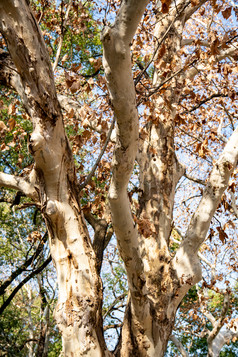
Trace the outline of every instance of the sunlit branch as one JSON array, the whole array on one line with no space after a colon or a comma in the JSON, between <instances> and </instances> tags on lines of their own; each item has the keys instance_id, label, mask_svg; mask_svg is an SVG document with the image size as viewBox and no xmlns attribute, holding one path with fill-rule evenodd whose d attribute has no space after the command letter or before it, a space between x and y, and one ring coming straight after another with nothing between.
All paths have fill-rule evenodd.
<instances>
[{"instance_id":1,"label":"sunlit branch","mask_svg":"<svg viewBox=\"0 0 238 357\"><path fill-rule=\"evenodd\" d=\"M207 341L209 342L207 343L211 343L215 338L224 324L224 320L227 314L229 307L229 295L227 292L224 296L224 298L222 310L220 316L218 320L216 318L215 322L216 321L211 332L209 333Z\"/></svg>"},{"instance_id":2,"label":"sunlit branch","mask_svg":"<svg viewBox=\"0 0 238 357\"><path fill-rule=\"evenodd\" d=\"M178 349L181 354L182 357L189 357L188 353L184 348L182 344L177 338L175 335L171 335L170 338L170 339Z\"/></svg>"},{"instance_id":3,"label":"sunlit branch","mask_svg":"<svg viewBox=\"0 0 238 357\"><path fill-rule=\"evenodd\" d=\"M198 5L194 6L193 5L186 10L185 17L185 21L187 21L200 7L208 1L209 0L200 0Z\"/></svg>"},{"instance_id":4,"label":"sunlit branch","mask_svg":"<svg viewBox=\"0 0 238 357\"><path fill-rule=\"evenodd\" d=\"M122 327L122 323L116 323L118 324L114 323L116 324L105 325L103 328L104 331L107 331L109 329L114 329Z\"/></svg>"},{"instance_id":5,"label":"sunlit branch","mask_svg":"<svg viewBox=\"0 0 238 357\"><path fill-rule=\"evenodd\" d=\"M215 264L213 264L210 262L208 260L199 250L198 255L198 257L206 264L211 268L211 280L214 280L215 278L216 267Z\"/></svg>"},{"instance_id":6,"label":"sunlit branch","mask_svg":"<svg viewBox=\"0 0 238 357\"><path fill-rule=\"evenodd\" d=\"M195 259L197 253L201 245L206 238L207 233L210 226L211 220L221 200L222 195L227 187L230 177L234 169L237 165L238 155L238 127L232 134L218 160L214 164L213 168L205 187L203 191L203 195L197 209L192 217L184 239L177 252L176 253L175 262L179 261L179 259L188 266L191 266L191 260Z\"/></svg>"},{"instance_id":7,"label":"sunlit branch","mask_svg":"<svg viewBox=\"0 0 238 357\"><path fill-rule=\"evenodd\" d=\"M200 63L195 61L196 65L196 66L194 65L191 69L187 71L186 76L187 79L192 80L195 76L196 75L202 71L206 70L207 63ZM237 51L237 49L234 45L233 47L229 47L229 48L225 50L220 52L220 54L215 57L214 59L217 63L218 62L228 57L232 57L236 55Z\"/></svg>"},{"instance_id":8,"label":"sunlit branch","mask_svg":"<svg viewBox=\"0 0 238 357\"><path fill-rule=\"evenodd\" d=\"M3 187L13 189L20 191L30 198L36 199L37 195L37 191L36 191L34 186L23 178L22 177L18 177L13 175L7 174L0 172L0 186Z\"/></svg>"}]
</instances>

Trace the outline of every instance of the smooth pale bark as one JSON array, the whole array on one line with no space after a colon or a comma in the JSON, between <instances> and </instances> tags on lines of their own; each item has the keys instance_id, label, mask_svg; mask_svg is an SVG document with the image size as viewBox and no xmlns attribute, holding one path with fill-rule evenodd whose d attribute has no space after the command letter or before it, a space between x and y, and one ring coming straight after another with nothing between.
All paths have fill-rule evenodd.
<instances>
[{"instance_id":1,"label":"smooth pale bark","mask_svg":"<svg viewBox=\"0 0 238 357\"><path fill-rule=\"evenodd\" d=\"M166 349L168 340L174 324L175 315L178 304L177 293L180 284L176 276L176 272L170 262L171 258L168 249L168 242L172 224L172 215L175 187L183 172L175 157L173 140L174 132L174 110L165 106L164 112L152 122L148 124L148 135L139 153L138 158L140 166L140 201L139 221L151 227L151 234L138 236L139 243L137 253L142 262L143 274L137 269L134 274L140 273L137 288L137 299L132 297L129 301L122 330L122 336L120 348L121 355L130 356L133 352L146 356L162 356ZM159 43L166 34L174 33L174 20L173 16L158 14L158 22L161 26L156 27L156 33ZM166 54L162 59L169 63L179 49L180 39L178 35L178 38L170 37L166 44ZM173 105L180 96L174 90L175 83L173 83L166 99ZM162 79L159 72L156 72L153 84L156 86ZM176 24L176 28L181 32L183 26L181 17ZM128 243L124 249L124 255L128 250ZM159 105L160 97L157 101L154 105ZM124 221L124 230L126 230L126 221ZM126 236L126 232L122 233Z\"/></svg>"},{"instance_id":2,"label":"smooth pale bark","mask_svg":"<svg viewBox=\"0 0 238 357\"><path fill-rule=\"evenodd\" d=\"M55 89L51 63L43 39L36 21L25 0L10 1L0 1L0 30L6 40L9 52L20 77L19 93L32 120L34 128L29 140L29 149L35 160L35 168L28 180L37 192L37 198L41 206L41 211L45 219L49 233L51 254L57 273L59 290L58 303L55 310L55 317L63 338L63 348L65 356L103 356L107 354L103 337L101 313L102 290L100 279L96 271L95 256L81 211L77 186L77 182L71 150L64 130L62 116ZM24 181L1 175L2 181L11 179L13 183L8 182L10 187L14 186L23 190L29 189Z\"/></svg>"},{"instance_id":3,"label":"smooth pale bark","mask_svg":"<svg viewBox=\"0 0 238 357\"><path fill-rule=\"evenodd\" d=\"M176 295L178 284L175 273L169 264L170 258L166 243L168 239L172 223L171 214L173 204L168 203L163 195L166 179L170 180L166 191L168 195L173 194L177 180L182 175L178 172L172 143L170 144L169 154L172 158L167 161L171 166L167 178L163 180L164 170L166 170L166 163L163 170L159 162L155 163L151 157L152 168L155 179L164 181L164 185L157 190L158 186L154 187L153 197L147 198L163 202L161 208L161 221L155 223L155 233L161 229L160 237L166 234L166 239L160 240L153 236L144 238L138 234L137 228L133 221L127 193L127 186L134 164L138 143L138 117L135 105L135 95L134 84L132 80L129 44L132 36L131 25L134 19L138 22L137 13L130 10L134 5L133 1L123 2L114 26L105 29L102 37L104 49L104 57L103 62L110 95L117 122L117 141L114 153L113 164L113 174L109 194L109 198L114 229L117 237L119 249L126 266L130 293L128 304L122 329L121 339L115 355L129 356L134 353L146 356L162 356L166 349L168 339L172 330L177 304L177 300L171 310L171 298ZM163 146L168 136L172 138L173 132L168 125L165 130L162 123L159 128L163 140L160 146L157 129L152 128L153 132L151 136L155 143L156 148L161 147L159 155L163 156L167 150L167 146ZM152 223L158 212L158 206L154 205ZM141 166L141 170L150 173L149 167ZM133 12L129 21L125 14ZM137 2L137 9L146 3ZM145 161L149 159L147 151L144 156ZM169 223L162 222L168 215ZM164 212L164 205L168 205L168 210ZM146 175L145 182L150 183ZM148 219L142 215L142 219Z\"/></svg>"},{"instance_id":4,"label":"smooth pale bark","mask_svg":"<svg viewBox=\"0 0 238 357\"><path fill-rule=\"evenodd\" d=\"M184 348L181 342L173 335L172 336L171 334L170 339L178 349L181 354L182 357L189 357L188 353L187 352Z\"/></svg>"},{"instance_id":5,"label":"smooth pale bark","mask_svg":"<svg viewBox=\"0 0 238 357\"><path fill-rule=\"evenodd\" d=\"M123 67L126 63L127 69L131 67L128 53L127 42L120 34L118 24L121 18L119 13L114 26L110 29L105 30L103 39L104 51L104 65L108 86L117 120L117 143L114 155L113 175L109 195L114 227L117 236L119 248L127 270L130 293L121 334L121 339L116 350L116 356L129 356L136 354L146 356L163 356L173 327L176 311L181 300L192 285L201 279L201 272L200 263L197 257L197 251L188 252L190 261L186 260L186 252L180 255L181 247L175 258L171 260L169 249L169 239L172 228L172 221L173 203L176 184L184 172L176 158L174 148L174 121L176 114L176 105L179 101L180 93L185 83L186 75L182 72L171 80L163 99L159 98L155 99L155 106L160 114L147 127L148 135L144 143L140 147L138 158L140 166L140 207L137 218L150 227L151 233L145 236L138 234L132 220L126 189L134 160L131 152L132 163L126 154L137 146L136 122L131 128L131 114L135 111L128 112L133 104L133 87L129 87L130 79L130 73ZM201 1L198 6L187 6L187 2L181 1L166 15L158 13L157 24L155 31L157 39L156 43L165 44L165 53L162 59L171 69L172 73L179 71L182 65L177 54L180 49L183 30L185 23L196 10L202 6L206 1ZM155 70L153 85L157 88L164 80L163 71ZM199 247L206 238L206 232L202 232L199 243ZM123 1L121 12L127 6ZM123 33L127 32L122 25ZM222 195L220 191L218 201ZM210 219L214 213L210 212ZM203 205L203 211L207 210Z\"/></svg>"},{"instance_id":6,"label":"smooth pale bark","mask_svg":"<svg viewBox=\"0 0 238 357\"><path fill-rule=\"evenodd\" d=\"M130 44L148 1L138 0L123 0L113 26L103 28L102 39L104 51L103 63L111 101L117 124L117 136L112 165L112 175L109 196L113 224L120 252L126 267L130 291L120 340L114 355L125 357L134 356L162 357L166 351L167 343L174 325L176 311L180 302L191 286L201 278L200 265L197 256L198 249L205 239L210 222L238 159L237 130L233 134L212 172L200 204L192 219L185 238L173 260L169 252L169 240L172 227L174 195L177 182L184 171L176 159L174 147L174 123L176 108L185 79L184 74L179 72L181 65L178 53L181 47L182 32L187 19L206 1L202 1L195 7L185 1L178 1L168 14L158 12L155 32L159 44L165 44L164 61L172 72L180 73L171 80L163 100L159 97L153 99L159 114L148 126L149 141L144 143L138 156L141 171L140 180L141 191L137 225L133 219L127 189L138 151L139 129L134 82L132 78ZM60 106L55 89L51 64L38 26L25 0L1 0L0 5L0 30L6 40L10 54L18 74L11 74L7 82L7 69L0 70L0 74L6 82L17 90L32 120L34 129L29 141L29 149L35 159L35 167L28 179L20 180L1 174L0 179L3 186L14 188L27 192L30 197L39 202L49 231L51 254L56 267L59 286L59 298L55 313L56 320L63 337L64 356L106 356L111 354L105 348L101 317L102 289L99 274L104 240L106 232L104 222L95 234L95 253L92 247L79 203L79 193L72 155L64 129ZM155 72L153 83L156 89L164 81L163 72L159 67ZM139 224L148 224L150 234L143 235ZM91 217L91 224L100 227ZM159 60L157 50L155 59Z\"/></svg>"},{"instance_id":7,"label":"smooth pale bark","mask_svg":"<svg viewBox=\"0 0 238 357\"><path fill-rule=\"evenodd\" d=\"M178 275L184 282L185 289L188 289L190 284L195 282L191 277L196 277L196 279L200 280L199 267L198 262L195 258L199 249L199 248L206 238L208 230L210 226L211 220L226 188L227 188L230 177L234 169L237 165L238 157L238 127L231 136L218 160L215 164L205 187L202 198L192 218L183 241L180 246L175 256L174 261Z\"/></svg>"},{"instance_id":8,"label":"smooth pale bark","mask_svg":"<svg viewBox=\"0 0 238 357\"><path fill-rule=\"evenodd\" d=\"M25 179L21 177L18 177L0 172L0 185L1 187L5 187L13 189L20 191L27 196L33 199L33 200L37 200L37 192L34 186L34 184Z\"/></svg>"},{"instance_id":9,"label":"smooth pale bark","mask_svg":"<svg viewBox=\"0 0 238 357\"><path fill-rule=\"evenodd\" d=\"M230 323L225 326L226 318L229 310L230 304L230 297L228 291L223 292L224 296L223 305L222 309L218 316L214 317L212 313L204 306L202 295L198 286L197 288L197 293L200 301L201 311L211 324L212 329L207 329L207 336L208 352L207 357L219 357L221 349L224 345L229 343L232 338L238 337L237 325L237 319L230 320ZM206 289L204 295L208 296Z\"/></svg>"},{"instance_id":10,"label":"smooth pale bark","mask_svg":"<svg viewBox=\"0 0 238 357\"><path fill-rule=\"evenodd\" d=\"M219 357L221 349L227 344L229 344L232 339L234 338L238 338L238 332L227 329L220 331L211 343L209 347L209 351L207 357Z\"/></svg>"},{"instance_id":11,"label":"smooth pale bark","mask_svg":"<svg viewBox=\"0 0 238 357\"><path fill-rule=\"evenodd\" d=\"M134 85L131 69L130 46L131 41L148 1L132 1L123 1L114 25L111 28L107 27L103 30L102 37L104 51L103 58L103 64L111 100L117 123L117 140L113 158L112 178L109 193L109 198L114 229L117 236L119 248L127 269L129 285L133 299L136 292L142 271L141 261L138 257L138 233L133 220L129 201L127 193L127 186L133 169L138 146L139 128Z\"/></svg>"}]
</instances>

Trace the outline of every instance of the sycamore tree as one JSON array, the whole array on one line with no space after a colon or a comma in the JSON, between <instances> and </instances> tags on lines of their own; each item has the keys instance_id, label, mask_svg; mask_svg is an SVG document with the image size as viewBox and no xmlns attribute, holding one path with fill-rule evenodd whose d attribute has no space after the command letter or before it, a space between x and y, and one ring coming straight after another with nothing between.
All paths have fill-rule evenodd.
<instances>
[{"instance_id":1,"label":"sycamore tree","mask_svg":"<svg viewBox=\"0 0 238 357\"><path fill-rule=\"evenodd\" d=\"M33 205L41 213L47 229L51 256L57 273L58 299L54 314L62 339L64 356L163 356L176 321L176 313L187 292L202 279L201 252L211 256L222 254L223 246L229 248L229 272L235 272L235 221L237 216L236 197L236 170L238 155L237 102L237 35L236 30L237 4L231 0L177 0L151 1L147 0L99 1L64 1L53 4L49 1L1 0L0 7L1 52L0 57L0 83L5 94L12 92L15 97L9 107L9 120L7 124L1 121L2 134L21 126L21 120L16 125L15 114L31 121L32 126L21 128L22 135L16 135L8 145L2 144L2 151L14 149L22 171L12 170L6 166L0 174L0 184L4 189L15 190L26 197L28 207ZM100 276L104 252L114 232L120 254L124 263L128 286L128 295L118 342L114 351L109 351L105 343L102 314L103 288ZM27 139L30 162L24 160L18 146L22 136ZM84 32L95 43L88 50L81 36Z\"/></svg>"}]
</instances>

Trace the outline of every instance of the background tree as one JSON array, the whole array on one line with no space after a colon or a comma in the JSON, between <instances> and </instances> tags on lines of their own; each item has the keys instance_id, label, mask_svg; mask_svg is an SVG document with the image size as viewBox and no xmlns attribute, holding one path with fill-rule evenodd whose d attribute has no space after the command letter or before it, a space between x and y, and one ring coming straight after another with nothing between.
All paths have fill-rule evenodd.
<instances>
[{"instance_id":1,"label":"background tree","mask_svg":"<svg viewBox=\"0 0 238 357\"><path fill-rule=\"evenodd\" d=\"M20 135L15 129L28 133L29 162L24 162L20 172L5 165L0 175L0 186L19 191L12 205L19 204L20 196L26 195L25 207L34 207L40 211L46 225L52 259L57 272L58 288L58 300L54 315L63 340L64 355L163 356L173 329L177 310L190 288L201 280L200 248L207 256L214 254L220 263L229 261L230 277L225 285L232 285L233 271L237 270L233 263L235 226L229 215L237 215L236 200L236 168L238 153L236 88L237 54L235 24L238 9L232 1L130 1L82 4L78 1L62 2L59 7L46 1L32 3L36 17L25 0L1 1L0 8L0 30L3 35L0 74L0 81L7 91L15 91L8 112L10 116L7 126L3 120L0 128L11 139L2 145L3 152L11 150L17 155L14 162L22 165ZM106 346L103 331L102 315L103 291L100 275L104 252L113 234L112 226L116 236L118 248L125 267L129 291L123 320L115 328L121 327L119 340L114 351L110 352ZM23 119L31 119L32 127L24 128L21 120L17 126L16 109ZM98 34L100 27L103 52L102 60ZM173 233L181 231L177 243L173 243ZM44 300L41 284L39 286L43 310ZM126 291L122 291L120 299L125 302ZM111 306L116 306L119 292ZM214 277L210 274L208 284L212 283ZM226 259L220 257L227 250ZM86 37L91 49L86 48ZM122 284L119 289L125 290L126 286ZM112 129L116 120L115 134ZM110 306L105 313L109 316Z\"/></svg>"}]
</instances>

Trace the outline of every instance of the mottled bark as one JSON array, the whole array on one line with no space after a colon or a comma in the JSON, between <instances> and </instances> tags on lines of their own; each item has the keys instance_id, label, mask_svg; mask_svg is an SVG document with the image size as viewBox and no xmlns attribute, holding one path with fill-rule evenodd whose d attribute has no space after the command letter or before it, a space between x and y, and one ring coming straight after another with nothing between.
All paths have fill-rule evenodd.
<instances>
[{"instance_id":1,"label":"mottled bark","mask_svg":"<svg viewBox=\"0 0 238 357\"><path fill-rule=\"evenodd\" d=\"M55 317L63 338L63 347L65 356L80 356L85 354L96 357L106 355L106 350L102 330L101 308L102 298L102 291L101 282L96 270L95 257L81 210L78 197L77 182L71 150L64 129L60 107L56 94L51 63L40 31L36 21L26 1L22 0L0 2L0 14L1 18L0 29L7 43L8 49L21 80L19 94L33 122L33 131L29 140L29 149L35 160L35 168L26 182L22 179L16 179L9 187L18 186L36 201L40 202L40 207L49 232L51 254L57 273L59 289L58 302L55 311ZM2 182L7 178L1 173Z\"/></svg>"},{"instance_id":2,"label":"mottled bark","mask_svg":"<svg viewBox=\"0 0 238 357\"><path fill-rule=\"evenodd\" d=\"M135 158L134 151L137 146L138 137L137 128L137 116L133 108L134 100L134 87L130 85L131 77L128 69L131 65L127 47L129 41L125 35L125 26L129 26L126 21L122 21L120 17L128 6L132 6L133 1L127 3L122 1L122 6L113 27L104 31L103 41L104 49L104 66L110 94L117 121L117 143L115 149L113 163L113 174L109 196L114 228L116 234L121 255L126 266L130 291L130 296L121 333L121 338L115 352L117 356L163 356L166 350L168 340L172 331L176 312L179 304L186 293L193 284L201 279L201 271L196 249L189 253L189 260L185 250L179 255L183 247L180 248L175 258L171 257L169 250L169 240L172 229L174 196L176 185L184 172L175 155L174 140L175 119L181 91L185 83L185 76L179 54L182 44L182 35L185 23L189 18L205 1L201 1L196 7L189 6L185 1L181 1L165 15L158 12L155 31L157 51L155 57L157 65L154 75L153 84L156 90L164 80L164 67L169 78L173 72L179 73L169 83L163 96L154 96L154 105L156 113L151 121L147 126L147 137L140 145L137 157L140 167L140 176L139 209L137 213L138 228L133 224L126 189ZM207 231L202 231L197 246L205 240ZM147 226L147 233L143 233L143 224ZM159 58L162 45L163 47L163 57ZM234 168L233 162L230 166L230 174ZM238 152L235 146L234 161ZM220 201L222 193L220 189L218 196ZM209 213L210 220L215 211ZM121 21L123 26L117 26ZM221 174L219 179L224 180ZM216 202L214 209L218 206Z\"/></svg>"},{"instance_id":3,"label":"mottled bark","mask_svg":"<svg viewBox=\"0 0 238 357\"><path fill-rule=\"evenodd\" d=\"M173 228L173 208L176 185L184 172L175 155L174 138L176 111L185 78L179 56L185 22L205 1L193 6L185 1L178 1L175 7L171 6L168 14L157 13L157 23L155 30L157 48L155 58L157 65L153 78L154 94L163 81L173 73L178 73L169 83L163 96L154 95L153 102L155 113L153 120L147 126L148 137L140 146L138 155L139 128L134 81L132 77L130 45L142 15L149 0L123 0L113 26L103 28L102 37L104 51L103 64L112 106L116 120L116 130L117 136L112 164L112 177L108 196L111 210L113 227L117 237L118 245L128 275L129 296L120 340L114 355L124 357L129 356L162 357L165 353L179 304L191 286L201 278L201 271L197 253L206 236L211 220L238 160L238 128L232 135L219 159L215 164L207 183L200 203L192 218L185 237L174 258L169 252L170 235ZM1 0L0 5L0 30L5 39L17 73L13 74L8 67L8 55L0 55L0 60L3 65L0 71L0 82L13 87L17 90L33 123L33 132L29 139L29 149L35 160L34 169L28 178L19 178L0 173L0 186L18 189L32 199L40 208L48 229L51 253L56 268L59 290L58 302L55 311L55 317L63 338L63 348L65 356L111 356L106 348L103 336L101 311L102 303L102 287L99 275L105 246L107 223L89 216L88 220L95 230L95 238L92 246L79 202L79 191L72 154L64 129L60 105L56 93L51 65L38 25L25 0ZM138 215L135 223L132 214L127 189L137 155L140 168L140 191ZM191 79L197 72L192 71L187 74ZM143 224L147 224L147 234L143 233ZM60 97L66 108L70 104ZM162 71L166 66L167 74ZM163 54L161 59L161 45Z\"/></svg>"}]
</instances>

